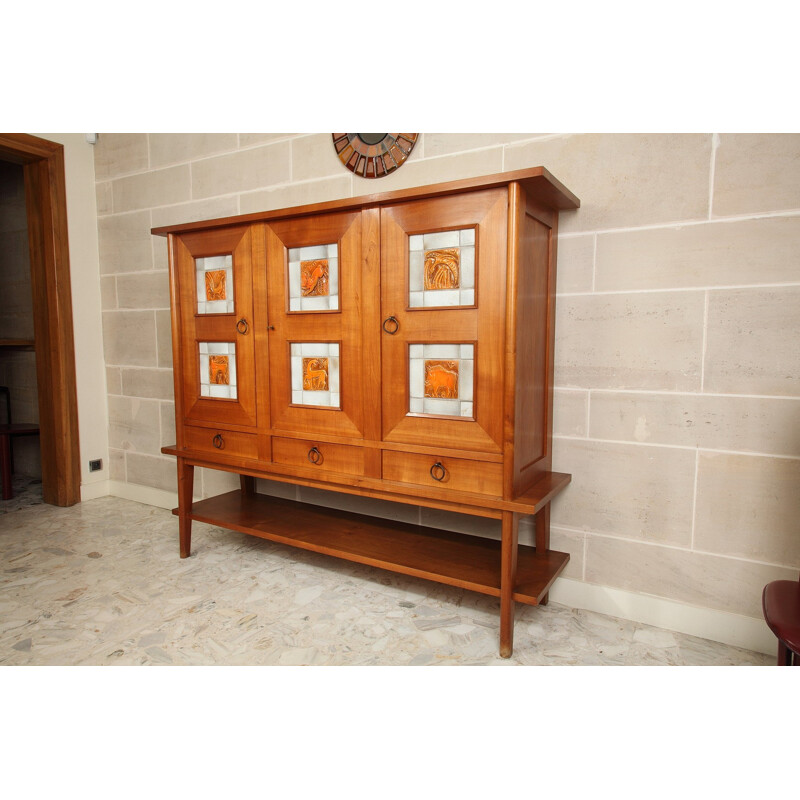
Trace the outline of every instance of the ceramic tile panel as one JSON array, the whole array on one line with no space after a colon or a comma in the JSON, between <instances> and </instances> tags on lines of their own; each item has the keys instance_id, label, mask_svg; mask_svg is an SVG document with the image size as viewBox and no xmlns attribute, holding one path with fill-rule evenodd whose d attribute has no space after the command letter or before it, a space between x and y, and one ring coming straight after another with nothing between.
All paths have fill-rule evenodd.
<instances>
[{"instance_id":1,"label":"ceramic tile panel","mask_svg":"<svg viewBox=\"0 0 800 800\"><path fill-rule=\"evenodd\" d=\"M205 397L227 399L237 399L236 350L235 342L199 342L200 382L200 396Z\"/></svg>"},{"instance_id":2,"label":"ceramic tile panel","mask_svg":"<svg viewBox=\"0 0 800 800\"><path fill-rule=\"evenodd\" d=\"M338 247L336 243L296 248L290 248L288 252L289 308L290 312L326 311L339 309L339 290Z\"/></svg>"},{"instance_id":3,"label":"ceramic tile panel","mask_svg":"<svg viewBox=\"0 0 800 800\"><path fill-rule=\"evenodd\" d=\"M232 254L215 256L196 259L197 309L197 314L225 314L234 312L234 295Z\"/></svg>"},{"instance_id":4,"label":"ceramic tile panel","mask_svg":"<svg viewBox=\"0 0 800 800\"><path fill-rule=\"evenodd\" d=\"M436 307L455 307L473 306L475 302L476 270L475 254L475 228L413 235L409 236L409 308Z\"/></svg>"},{"instance_id":5,"label":"ceramic tile panel","mask_svg":"<svg viewBox=\"0 0 800 800\"><path fill-rule=\"evenodd\" d=\"M290 346L291 400L292 404L336 408L340 408L340 347L338 343L317 342L311 343L292 342Z\"/></svg>"},{"instance_id":6,"label":"ceramic tile panel","mask_svg":"<svg viewBox=\"0 0 800 800\"><path fill-rule=\"evenodd\" d=\"M409 349L409 413L474 418L474 344L431 344L410 344Z\"/></svg>"}]
</instances>

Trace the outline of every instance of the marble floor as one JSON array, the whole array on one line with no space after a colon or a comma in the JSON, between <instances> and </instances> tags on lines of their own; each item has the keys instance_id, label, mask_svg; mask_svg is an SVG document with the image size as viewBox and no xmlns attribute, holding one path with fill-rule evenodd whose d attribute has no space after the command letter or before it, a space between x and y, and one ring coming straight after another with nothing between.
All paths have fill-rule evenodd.
<instances>
[{"instance_id":1,"label":"marble floor","mask_svg":"<svg viewBox=\"0 0 800 800\"><path fill-rule=\"evenodd\" d=\"M560 606L518 607L513 658L498 657L498 600L485 596L322 556L195 522L192 558L178 558L177 521L169 511L109 496L64 509L42 504L35 485L21 486L19 496L0 504L0 665L444 665L771 665L774 657L595 613Z\"/></svg>"}]
</instances>

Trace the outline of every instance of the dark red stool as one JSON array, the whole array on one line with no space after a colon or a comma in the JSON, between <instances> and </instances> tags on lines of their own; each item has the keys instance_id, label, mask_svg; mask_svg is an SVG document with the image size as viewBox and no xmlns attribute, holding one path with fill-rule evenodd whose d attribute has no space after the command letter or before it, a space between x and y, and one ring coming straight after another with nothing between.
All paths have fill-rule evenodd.
<instances>
[{"instance_id":1,"label":"dark red stool","mask_svg":"<svg viewBox=\"0 0 800 800\"><path fill-rule=\"evenodd\" d=\"M772 582L765 586L762 597L763 614L768 626L778 639L778 665L791 665L800 666L800 581L779 580Z\"/></svg>"}]
</instances>

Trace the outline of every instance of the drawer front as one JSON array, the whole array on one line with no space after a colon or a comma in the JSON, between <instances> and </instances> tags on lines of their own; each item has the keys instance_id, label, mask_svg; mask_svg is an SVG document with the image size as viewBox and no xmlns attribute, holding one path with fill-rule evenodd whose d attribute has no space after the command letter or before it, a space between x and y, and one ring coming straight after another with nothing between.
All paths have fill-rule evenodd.
<instances>
[{"instance_id":1,"label":"drawer front","mask_svg":"<svg viewBox=\"0 0 800 800\"><path fill-rule=\"evenodd\" d=\"M184 430L184 438L185 444L188 449L226 456L231 456L258 459L258 439L257 435L220 429L192 427L186 426Z\"/></svg>"},{"instance_id":2,"label":"drawer front","mask_svg":"<svg viewBox=\"0 0 800 800\"><path fill-rule=\"evenodd\" d=\"M384 451L382 462L384 480L415 484L428 487L435 487L458 491L489 495L498 497L502 496L502 464L468 459L448 458L431 455Z\"/></svg>"},{"instance_id":3,"label":"drawer front","mask_svg":"<svg viewBox=\"0 0 800 800\"><path fill-rule=\"evenodd\" d=\"M321 472L332 472L353 475L364 475L364 451L361 447L306 440L274 437L272 441L273 462L289 466L317 469Z\"/></svg>"}]
</instances>

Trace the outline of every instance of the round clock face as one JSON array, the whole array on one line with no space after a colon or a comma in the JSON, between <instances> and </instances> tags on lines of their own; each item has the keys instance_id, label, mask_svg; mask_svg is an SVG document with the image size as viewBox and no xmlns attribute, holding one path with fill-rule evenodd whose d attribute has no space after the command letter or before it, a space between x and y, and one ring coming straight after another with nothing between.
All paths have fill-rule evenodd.
<instances>
[{"instance_id":1,"label":"round clock face","mask_svg":"<svg viewBox=\"0 0 800 800\"><path fill-rule=\"evenodd\" d=\"M377 178L382 177L398 169L407 159L417 140L419 133L333 133L332 136L335 149L344 166L355 174L367 178Z\"/></svg>"}]
</instances>

